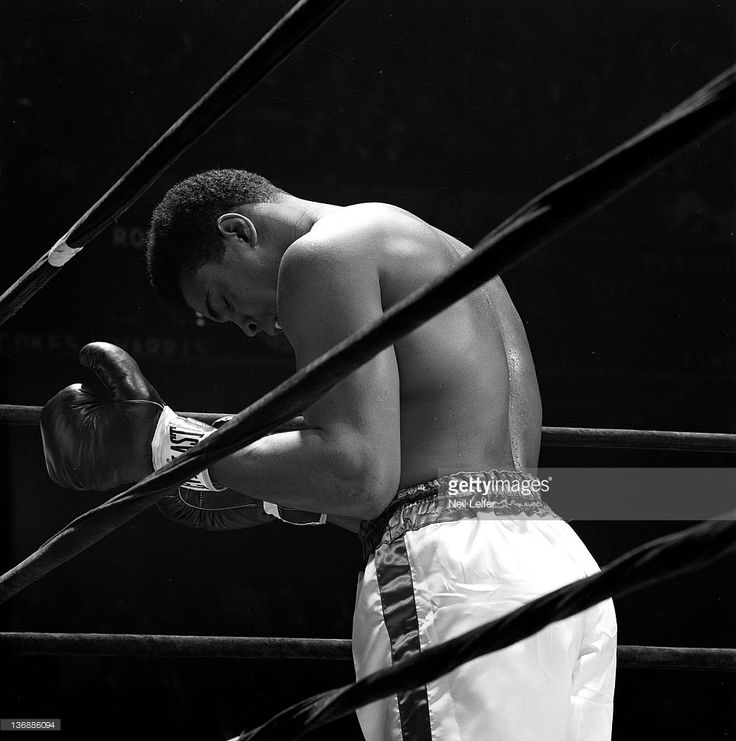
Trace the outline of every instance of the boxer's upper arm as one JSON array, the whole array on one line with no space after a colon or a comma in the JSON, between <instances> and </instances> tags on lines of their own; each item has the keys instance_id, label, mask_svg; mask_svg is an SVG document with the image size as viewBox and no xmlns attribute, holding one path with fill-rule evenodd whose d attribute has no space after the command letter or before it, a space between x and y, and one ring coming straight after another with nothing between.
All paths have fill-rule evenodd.
<instances>
[{"instance_id":1,"label":"boxer's upper arm","mask_svg":"<svg viewBox=\"0 0 736 741\"><path fill-rule=\"evenodd\" d=\"M383 313L378 269L371 244L360 244L360 237L352 236L348 242L328 238L320 241L308 236L290 247L284 255L279 276L279 319L296 355L297 368L301 368ZM395 354L391 346L341 382L305 411L305 419L311 428L319 430L325 442L334 452L333 460L339 475L349 482L353 478L357 496L365 496L369 511L381 512L396 491L400 475L399 377Z\"/></svg>"}]
</instances>

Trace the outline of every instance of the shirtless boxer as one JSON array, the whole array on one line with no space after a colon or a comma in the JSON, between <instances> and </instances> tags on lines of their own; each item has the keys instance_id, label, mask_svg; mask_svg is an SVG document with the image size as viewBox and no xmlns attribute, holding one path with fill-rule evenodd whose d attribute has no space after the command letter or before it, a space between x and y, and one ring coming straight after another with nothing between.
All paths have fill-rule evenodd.
<instances>
[{"instance_id":1,"label":"shirtless boxer","mask_svg":"<svg viewBox=\"0 0 736 741\"><path fill-rule=\"evenodd\" d=\"M289 508L326 513L332 522L360 532L368 558L357 595L353 634L356 673L359 677L501 615L539 595L597 570L596 564L574 532L535 495L503 495L489 507L450 508L451 481L533 483L541 437L541 403L533 364L522 323L498 277L378 355L305 411L306 430L271 435L209 466L208 484ZM466 245L400 208L378 203L338 206L304 200L280 190L261 177L241 171L223 170L199 174L172 188L153 213L147 257L153 286L169 302L184 304L214 321L235 323L248 335L285 333L300 369L424 283L444 274L470 251ZM368 741L491 739L510 741L538 739L594 741L610 738L616 645L614 609L608 601L499 652L471 662L424 687L370 705L357 713Z\"/></svg>"}]
</instances>

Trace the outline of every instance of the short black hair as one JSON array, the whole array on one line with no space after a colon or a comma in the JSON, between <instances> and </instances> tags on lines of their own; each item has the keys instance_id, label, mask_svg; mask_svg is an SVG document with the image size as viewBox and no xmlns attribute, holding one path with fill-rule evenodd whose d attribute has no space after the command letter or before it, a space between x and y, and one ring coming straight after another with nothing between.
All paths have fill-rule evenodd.
<instances>
[{"instance_id":1,"label":"short black hair","mask_svg":"<svg viewBox=\"0 0 736 741\"><path fill-rule=\"evenodd\" d=\"M180 287L180 275L194 275L199 267L209 261L221 259L224 252L224 242L217 227L218 216L245 204L270 202L281 190L260 175L237 169L219 169L196 174L179 183L169 190L153 212L147 236L146 253L149 278L154 290L170 305L180 308L185 306Z\"/></svg>"}]
</instances>

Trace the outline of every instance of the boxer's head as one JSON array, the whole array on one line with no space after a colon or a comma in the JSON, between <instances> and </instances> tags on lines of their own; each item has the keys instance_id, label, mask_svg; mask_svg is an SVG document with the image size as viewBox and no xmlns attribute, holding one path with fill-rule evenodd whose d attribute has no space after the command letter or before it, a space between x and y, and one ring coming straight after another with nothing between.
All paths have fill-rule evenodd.
<instances>
[{"instance_id":1,"label":"boxer's head","mask_svg":"<svg viewBox=\"0 0 736 741\"><path fill-rule=\"evenodd\" d=\"M215 170L192 176L171 189L154 211L148 235L147 256L149 275L154 289L168 302L179 306L183 303L215 321L233 321L250 335L262 330L270 334L279 331L276 321L276 285L280 259L286 246L280 225L278 202L285 194L264 178L242 170Z\"/></svg>"}]
</instances>

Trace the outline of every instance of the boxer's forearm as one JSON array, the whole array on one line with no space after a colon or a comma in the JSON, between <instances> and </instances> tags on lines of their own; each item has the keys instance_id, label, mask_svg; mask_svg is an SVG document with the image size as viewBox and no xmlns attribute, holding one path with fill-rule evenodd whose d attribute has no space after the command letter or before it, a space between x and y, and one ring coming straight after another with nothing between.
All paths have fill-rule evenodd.
<instances>
[{"instance_id":1,"label":"boxer's forearm","mask_svg":"<svg viewBox=\"0 0 736 741\"><path fill-rule=\"evenodd\" d=\"M258 499L293 508L350 518L365 519L375 516L375 512L380 511L382 499L390 500L393 491L382 491L380 470L376 470L379 464L368 459L363 452L332 440L328 434L320 430L308 429L268 436L210 466L209 473L217 483Z\"/></svg>"}]
</instances>

